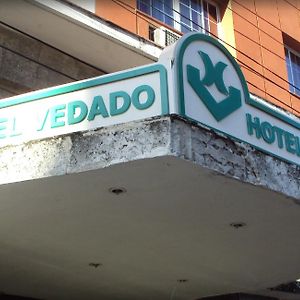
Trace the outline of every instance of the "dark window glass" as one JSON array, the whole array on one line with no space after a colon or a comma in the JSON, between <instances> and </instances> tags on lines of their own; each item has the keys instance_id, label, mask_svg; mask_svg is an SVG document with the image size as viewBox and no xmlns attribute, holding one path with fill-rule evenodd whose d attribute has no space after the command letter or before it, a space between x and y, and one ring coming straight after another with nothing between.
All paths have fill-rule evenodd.
<instances>
[{"instance_id":1,"label":"dark window glass","mask_svg":"<svg viewBox=\"0 0 300 300\"><path fill-rule=\"evenodd\" d=\"M151 26L149 26L149 37L148 35L149 40L154 41L154 33L156 28Z\"/></svg>"},{"instance_id":2,"label":"dark window glass","mask_svg":"<svg viewBox=\"0 0 300 300\"><path fill-rule=\"evenodd\" d=\"M215 25L214 31L218 31L215 29L217 24L216 20L217 16L217 11L216 7L204 0L179 0L180 5L179 6L181 17L180 16L181 30L182 32L191 31L201 31L205 33L209 33L211 25L214 21Z\"/></svg>"},{"instance_id":3,"label":"dark window glass","mask_svg":"<svg viewBox=\"0 0 300 300\"><path fill-rule=\"evenodd\" d=\"M149 0L140 0L142 1L138 1L137 4L137 8L142 11L148 14L150 14L151 1Z\"/></svg>"},{"instance_id":4,"label":"dark window glass","mask_svg":"<svg viewBox=\"0 0 300 300\"><path fill-rule=\"evenodd\" d=\"M192 0L191 3L191 8L197 12L200 12L201 10L201 6L199 2L200 1L194 0Z\"/></svg>"},{"instance_id":5,"label":"dark window glass","mask_svg":"<svg viewBox=\"0 0 300 300\"><path fill-rule=\"evenodd\" d=\"M148 14L162 22L172 27L174 27L173 6L173 0L138 0L137 3L137 8L142 11Z\"/></svg>"},{"instance_id":6,"label":"dark window glass","mask_svg":"<svg viewBox=\"0 0 300 300\"><path fill-rule=\"evenodd\" d=\"M288 80L290 84L290 91L300 96L300 56L295 54L293 51L288 48L285 48L286 63L288 75Z\"/></svg>"},{"instance_id":7,"label":"dark window glass","mask_svg":"<svg viewBox=\"0 0 300 300\"><path fill-rule=\"evenodd\" d=\"M217 12L216 7L210 4L208 4L209 9L209 13L211 20L217 23Z\"/></svg>"},{"instance_id":8,"label":"dark window glass","mask_svg":"<svg viewBox=\"0 0 300 300\"><path fill-rule=\"evenodd\" d=\"M217 20L218 22L217 13L217 7L205 0L137 0L137 8L142 11L148 14L166 24L177 29L182 31L183 33L191 31L200 31L206 33L210 32L214 35L217 35ZM179 10L178 18L174 19L174 7Z\"/></svg>"},{"instance_id":9,"label":"dark window glass","mask_svg":"<svg viewBox=\"0 0 300 300\"><path fill-rule=\"evenodd\" d=\"M165 0L164 2L164 6L165 18L164 22L170 26L174 26L173 7L173 0Z\"/></svg>"}]
</instances>

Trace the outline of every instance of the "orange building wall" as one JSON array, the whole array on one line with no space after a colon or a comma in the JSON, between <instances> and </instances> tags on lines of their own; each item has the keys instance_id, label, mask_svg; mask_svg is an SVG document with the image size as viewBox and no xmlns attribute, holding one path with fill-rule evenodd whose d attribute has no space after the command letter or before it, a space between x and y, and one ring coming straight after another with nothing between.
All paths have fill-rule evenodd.
<instances>
[{"instance_id":1,"label":"orange building wall","mask_svg":"<svg viewBox=\"0 0 300 300\"><path fill-rule=\"evenodd\" d=\"M259 96L290 112L300 116L300 98L290 93L288 82L283 41L283 32L300 42L300 0L231 0L231 7L230 9L232 13L237 59L247 80L250 92ZM112 22L121 27L144 38L149 39L149 26L167 26L137 10L136 5L137 0L98 0L96 3L96 14L107 20ZM223 0L218 3L225 3Z\"/></svg>"},{"instance_id":2,"label":"orange building wall","mask_svg":"<svg viewBox=\"0 0 300 300\"><path fill-rule=\"evenodd\" d=\"M248 82L249 91L281 107L300 116L300 98L291 94L289 90L283 42L283 32L291 36L300 42L300 1L296 0L275 0L271 1L265 0L232 0L233 19L237 52L237 57Z\"/></svg>"},{"instance_id":3,"label":"orange building wall","mask_svg":"<svg viewBox=\"0 0 300 300\"><path fill-rule=\"evenodd\" d=\"M95 13L105 19L112 22L117 25L131 32L136 33L136 0L129 0L118 2L120 1L104 0L97 0L96 3L96 8ZM121 3L124 2L125 4Z\"/></svg>"},{"instance_id":4,"label":"orange building wall","mask_svg":"<svg viewBox=\"0 0 300 300\"><path fill-rule=\"evenodd\" d=\"M156 27L165 26L163 27L168 27L168 26L153 18L145 14L138 10L136 5L137 1L135 0L98 0L96 3L96 14L109 21L127 30L144 38L149 40L149 26Z\"/></svg>"}]
</instances>

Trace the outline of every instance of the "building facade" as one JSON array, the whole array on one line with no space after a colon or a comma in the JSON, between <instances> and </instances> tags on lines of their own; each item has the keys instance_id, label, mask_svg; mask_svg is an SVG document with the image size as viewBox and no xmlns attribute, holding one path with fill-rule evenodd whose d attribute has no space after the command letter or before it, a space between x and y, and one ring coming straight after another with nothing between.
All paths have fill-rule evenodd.
<instances>
[{"instance_id":1,"label":"building facade","mask_svg":"<svg viewBox=\"0 0 300 300\"><path fill-rule=\"evenodd\" d=\"M194 31L199 31L219 39L225 44L238 61L247 80L250 92L298 116L299 114L299 2L289 2L282 0L270 5L269 1L217 1L213 2L201 1L103 1L96 3L96 13L101 16L125 29L162 46L172 42L183 33Z\"/></svg>"},{"instance_id":2,"label":"building facade","mask_svg":"<svg viewBox=\"0 0 300 300\"><path fill-rule=\"evenodd\" d=\"M151 299L190 300L203 299L292 300L300 299L300 253L300 239L298 233L300 210L300 0L261 1L257 0L93 0L89 1L41 0L0 0L0 93L2 113L18 111L19 99L57 90L56 86L70 87L91 82L90 78L107 83L125 81L120 89L129 88L131 77L123 74L135 74L144 68L163 65L168 72L167 83L170 103L177 97L172 71L177 62L176 45L192 32L201 33L220 48L241 71L245 79L250 98L272 116L293 127L293 134L270 121L264 122L256 117L248 121L248 134L265 141L266 147L254 145L221 129L177 112L171 104L168 113L129 120L96 127L88 127L1 145L0 198L0 279L0 299ZM84 116L93 121L96 115L115 118L120 110L110 92L110 109L98 103L91 118L91 111ZM219 92L228 95L228 82L213 75L198 81L215 83ZM65 114L56 105L51 127L59 127ZM142 111L147 104L138 102L142 92L135 89L128 97ZM77 98L72 102L74 113L68 125L80 123L74 107L83 99ZM293 160L283 157L268 148L275 145L281 151L286 150ZM13 119L11 133L0 133L1 140L12 137L17 125ZM17 112L24 115L24 129L30 122L30 109ZM0 131L4 132L7 120L2 114ZM232 123L235 130L243 127L238 118ZM151 82L154 71L149 72L144 87ZM73 90L62 94L59 99L66 99ZM158 99L148 91L148 101ZM212 66L217 74L218 63L214 62ZM49 109L41 126L46 125ZM202 59L211 53L200 53ZM94 95L90 89L86 96Z\"/></svg>"}]
</instances>

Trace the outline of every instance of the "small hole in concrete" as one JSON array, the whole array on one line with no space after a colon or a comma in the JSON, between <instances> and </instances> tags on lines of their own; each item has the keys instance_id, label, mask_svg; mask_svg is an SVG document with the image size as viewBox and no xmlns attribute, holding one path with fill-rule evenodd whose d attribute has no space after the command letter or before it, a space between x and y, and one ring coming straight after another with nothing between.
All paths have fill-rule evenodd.
<instances>
[{"instance_id":1,"label":"small hole in concrete","mask_svg":"<svg viewBox=\"0 0 300 300\"><path fill-rule=\"evenodd\" d=\"M126 192L126 189L122 187L113 187L109 189L110 192L116 195L118 195L122 194Z\"/></svg>"},{"instance_id":2,"label":"small hole in concrete","mask_svg":"<svg viewBox=\"0 0 300 300\"><path fill-rule=\"evenodd\" d=\"M230 226L236 229L239 229L246 226L246 223L242 222L234 222L230 224Z\"/></svg>"},{"instance_id":3,"label":"small hole in concrete","mask_svg":"<svg viewBox=\"0 0 300 300\"><path fill-rule=\"evenodd\" d=\"M189 281L186 279L178 279L177 282L180 283L185 283Z\"/></svg>"},{"instance_id":4,"label":"small hole in concrete","mask_svg":"<svg viewBox=\"0 0 300 300\"><path fill-rule=\"evenodd\" d=\"M89 266L95 268L97 268L103 265L100 263L91 262L90 264L89 262Z\"/></svg>"}]
</instances>

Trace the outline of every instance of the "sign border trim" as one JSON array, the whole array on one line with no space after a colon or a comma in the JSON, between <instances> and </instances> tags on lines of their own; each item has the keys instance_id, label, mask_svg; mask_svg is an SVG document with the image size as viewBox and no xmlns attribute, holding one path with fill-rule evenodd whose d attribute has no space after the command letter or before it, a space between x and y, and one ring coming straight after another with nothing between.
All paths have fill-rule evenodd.
<instances>
[{"instance_id":1,"label":"sign border trim","mask_svg":"<svg viewBox=\"0 0 300 300\"><path fill-rule=\"evenodd\" d=\"M109 75L111 74L104 75L94 78L88 79L78 82L74 82L59 86L48 88L41 90L31 92L11 97L6 101L0 101L0 109L17 105L34 101L52 97L77 91L84 89L98 86L119 81L157 72L159 72L160 78L161 109L161 115L165 115L169 114L169 98L167 72L166 68L161 64L155 64L139 68L133 69L115 74Z\"/></svg>"},{"instance_id":2,"label":"sign border trim","mask_svg":"<svg viewBox=\"0 0 300 300\"><path fill-rule=\"evenodd\" d=\"M178 71L177 74L177 79L178 85L177 90L179 97L179 114L191 120L185 113L185 106L183 84L183 70L182 66L183 58L184 53L188 45L193 42L199 40L205 41L214 45L222 51L230 61L233 65L238 74L239 78L240 78L245 95L245 103L258 109L300 130L300 122L298 122L294 119L289 117L288 116L257 101L253 98L249 92L246 80L238 64L235 59L225 47L217 40L207 35L199 33L190 33L183 41L176 44L175 55L175 60Z\"/></svg>"}]
</instances>

